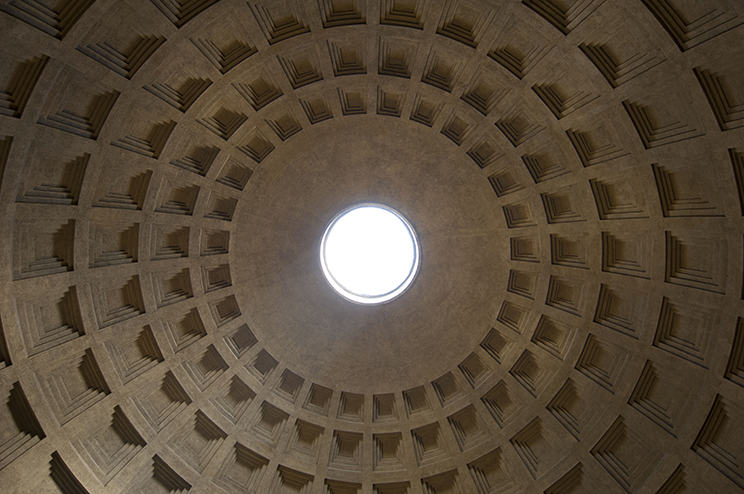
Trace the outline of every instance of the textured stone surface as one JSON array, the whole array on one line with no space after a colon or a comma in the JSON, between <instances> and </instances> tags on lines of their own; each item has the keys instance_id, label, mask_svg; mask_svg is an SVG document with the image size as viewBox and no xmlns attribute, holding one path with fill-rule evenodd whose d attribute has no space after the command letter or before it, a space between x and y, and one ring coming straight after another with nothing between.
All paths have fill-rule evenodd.
<instances>
[{"instance_id":1,"label":"textured stone surface","mask_svg":"<svg viewBox=\"0 0 744 494\"><path fill-rule=\"evenodd\" d=\"M27 0L0 0L0 393L0 488L3 492L84 493L187 492L340 494L547 493L724 493L744 491L744 308L742 304L744 184L743 6L730 0L203 0L186 3L139 0L62 0L41 11ZM410 219L421 241L422 267L411 288L393 302L369 308L343 300L324 282L317 253L323 229L339 210L363 201L386 203Z\"/></svg>"}]
</instances>

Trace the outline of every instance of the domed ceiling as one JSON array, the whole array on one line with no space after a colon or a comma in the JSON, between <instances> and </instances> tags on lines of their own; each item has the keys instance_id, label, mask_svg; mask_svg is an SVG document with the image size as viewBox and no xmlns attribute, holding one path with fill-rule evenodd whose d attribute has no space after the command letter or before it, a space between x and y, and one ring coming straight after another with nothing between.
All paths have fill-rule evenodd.
<instances>
[{"instance_id":1,"label":"domed ceiling","mask_svg":"<svg viewBox=\"0 0 744 494\"><path fill-rule=\"evenodd\" d=\"M0 321L0 491L23 493L257 493L280 494L731 493L744 491L744 223L744 4L735 0L0 0L0 202L3 214ZM389 303L365 307L340 297L324 279L319 260L320 236L337 213L365 201L386 204L410 220L421 243L421 268L411 288Z\"/></svg>"}]
</instances>

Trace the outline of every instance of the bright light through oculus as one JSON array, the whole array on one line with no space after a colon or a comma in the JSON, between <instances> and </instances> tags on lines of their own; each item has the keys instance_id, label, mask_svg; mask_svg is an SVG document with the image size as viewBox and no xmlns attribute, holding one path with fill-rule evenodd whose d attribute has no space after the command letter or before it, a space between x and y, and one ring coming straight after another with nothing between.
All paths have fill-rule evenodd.
<instances>
[{"instance_id":1,"label":"bright light through oculus","mask_svg":"<svg viewBox=\"0 0 744 494\"><path fill-rule=\"evenodd\" d=\"M330 285L344 297L355 302L365 304L379 304L393 299L405 291L411 283L416 274L419 262L419 249L413 228L400 214L385 206L373 204L363 204L344 211L333 220L324 233L320 254L323 271Z\"/></svg>"}]
</instances>

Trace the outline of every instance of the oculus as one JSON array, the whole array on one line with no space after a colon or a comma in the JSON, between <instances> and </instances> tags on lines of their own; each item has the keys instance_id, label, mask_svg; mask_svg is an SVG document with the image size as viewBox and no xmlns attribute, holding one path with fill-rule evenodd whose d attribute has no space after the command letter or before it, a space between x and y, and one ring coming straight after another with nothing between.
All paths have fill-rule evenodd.
<instances>
[{"instance_id":1,"label":"oculus","mask_svg":"<svg viewBox=\"0 0 744 494\"><path fill-rule=\"evenodd\" d=\"M382 204L365 203L352 206L335 216L324 232L320 247L320 263L326 279L333 289L345 298L355 303L371 305L388 302L404 293L416 276L420 261L420 255L418 242L413 226L398 212Z\"/></svg>"}]
</instances>

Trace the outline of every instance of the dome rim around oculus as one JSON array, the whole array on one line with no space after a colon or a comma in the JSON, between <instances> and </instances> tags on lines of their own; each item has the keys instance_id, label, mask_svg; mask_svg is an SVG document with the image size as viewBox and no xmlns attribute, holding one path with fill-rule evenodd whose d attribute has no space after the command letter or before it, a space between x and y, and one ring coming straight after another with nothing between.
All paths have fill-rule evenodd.
<instances>
[{"instance_id":1,"label":"dome rim around oculus","mask_svg":"<svg viewBox=\"0 0 744 494\"><path fill-rule=\"evenodd\" d=\"M373 306L391 302L399 297L409 289L417 275L420 267L421 255L419 242L414 227L400 212L389 206L380 203L370 202L364 202L355 204L344 209L333 217L324 230L320 243L319 254L321 268L326 282L334 291L344 299L359 305ZM337 279L339 273L334 277L326 257L329 235L342 218L355 211L367 208L374 208L382 210L391 215L401 223L408 232L413 253L411 264L406 277L396 287L380 293L362 293L350 289Z\"/></svg>"}]
</instances>

